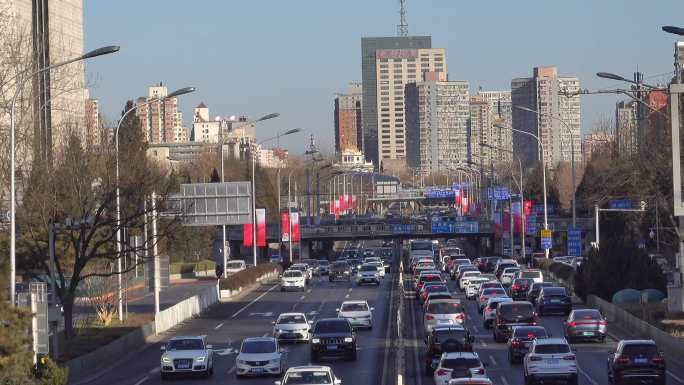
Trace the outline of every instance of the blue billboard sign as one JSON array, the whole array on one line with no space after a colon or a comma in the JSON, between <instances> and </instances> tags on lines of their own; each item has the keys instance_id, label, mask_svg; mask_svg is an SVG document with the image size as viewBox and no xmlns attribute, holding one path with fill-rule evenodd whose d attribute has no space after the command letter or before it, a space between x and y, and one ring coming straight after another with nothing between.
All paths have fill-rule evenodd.
<instances>
[{"instance_id":1,"label":"blue billboard sign","mask_svg":"<svg viewBox=\"0 0 684 385\"><path fill-rule=\"evenodd\" d=\"M550 237L541 237L541 243L543 248L546 249L551 249L552 247L552 238Z\"/></svg>"},{"instance_id":2,"label":"blue billboard sign","mask_svg":"<svg viewBox=\"0 0 684 385\"><path fill-rule=\"evenodd\" d=\"M575 228L569 228L567 232L567 250L569 255L574 256L581 256L582 252L582 233L581 229Z\"/></svg>"},{"instance_id":3,"label":"blue billboard sign","mask_svg":"<svg viewBox=\"0 0 684 385\"><path fill-rule=\"evenodd\" d=\"M610 200L609 205L611 209L631 209L631 201L628 199L616 199L614 200Z\"/></svg>"},{"instance_id":4,"label":"blue billboard sign","mask_svg":"<svg viewBox=\"0 0 684 385\"><path fill-rule=\"evenodd\" d=\"M526 235L535 235L538 233L539 229L537 224L537 220L536 216L532 215L528 215L527 217L526 215Z\"/></svg>"},{"instance_id":5,"label":"blue billboard sign","mask_svg":"<svg viewBox=\"0 0 684 385\"><path fill-rule=\"evenodd\" d=\"M496 187L491 187L487 188L487 192L488 200L509 200L510 198L510 191L509 193L508 187L502 186L494 186Z\"/></svg>"},{"instance_id":6,"label":"blue billboard sign","mask_svg":"<svg viewBox=\"0 0 684 385\"><path fill-rule=\"evenodd\" d=\"M445 199L454 198L454 191L449 189L450 190L430 190L426 191L425 197L428 199Z\"/></svg>"},{"instance_id":7,"label":"blue billboard sign","mask_svg":"<svg viewBox=\"0 0 684 385\"><path fill-rule=\"evenodd\" d=\"M392 233L395 234L411 234L413 229L411 224L393 224L392 227Z\"/></svg>"},{"instance_id":8,"label":"blue billboard sign","mask_svg":"<svg viewBox=\"0 0 684 385\"><path fill-rule=\"evenodd\" d=\"M468 234L479 233L479 222L475 221L445 222L447 221L436 221L432 220L431 229L433 233L445 233Z\"/></svg>"}]
</instances>

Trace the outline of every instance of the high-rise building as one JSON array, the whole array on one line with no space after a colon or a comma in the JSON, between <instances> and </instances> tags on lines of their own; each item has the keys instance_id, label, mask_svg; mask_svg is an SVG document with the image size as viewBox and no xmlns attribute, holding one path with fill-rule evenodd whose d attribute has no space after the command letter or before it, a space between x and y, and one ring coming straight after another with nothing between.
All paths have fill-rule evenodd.
<instances>
[{"instance_id":1,"label":"high-rise building","mask_svg":"<svg viewBox=\"0 0 684 385\"><path fill-rule=\"evenodd\" d=\"M363 138L362 149L367 160L372 161L376 167L380 167L379 159L378 138L379 140L378 129L377 80L376 55L376 51L383 49L424 49L431 48L431 36L400 36L398 37L370 37L362 38L361 43L362 53L362 100Z\"/></svg>"},{"instance_id":2,"label":"high-rise building","mask_svg":"<svg viewBox=\"0 0 684 385\"><path fill-rule=\"evenodd\" d=\"M639 147L639 126L637 123L638 102L631 100L629 101L621 101L616 103L615 118L615 130L617 153L621 156L629 156L637 152Z\"/></svg>"},{"instance_id":3,"label":"high-rise building","mask_svg":"<svg viewBox=\"0 0 684 385\"><path fill-rule=\"evenodd\" d=\"M675 75L677 82L681 82L684 78L684 41L676 41L675 44Z\"/></svg>"},{"instance_id":4,"label":"high-rise building","mask_svg":"<svg viewBox=\"0 0 684 385\"><path fill-rule=\"evenodd\" d=\"M406 131L404 93L407 84L425 81L445 81L447 72L446 55L445 49L430 48L432 49L414 49L376 50L377 108L377 119L379 132L377 140L380 160L383 164L383 168L401 169L405 166L406 150Z\"/></svg>"},{"instance_id":5,"label":"high-rise building","mask_svg":"<svg viewBox=\"0 0 684 385\"><path fill-rule=\"evenodd\" d=\"M148 143L171 143L176 141L176 138L181 138L185 136L182 132L184 129L182 125L182 114L178 109L178 98L165 98L168 94L168 88L161 83L157 86L149 87L148 97L142 97L137 99L138 107L135 114L139 118L143 132Z\"/></svg>"},{"instance_id":6,"label":"high-rise building","mask_svg":"<svg viewBox=\"0 0 684 385\"><path fill-rule=\"evenodd\" d=\"M361 150L363 141L362 116L362 87L360 83L350 83L348 94L338 94L335 99L334 105L335 143L335 149L338 153L344 150Z\"/></svg>"},{"instance_id":7,"label":"high-rise building","mask_svg":"<svg viewBox=\"0 0 684 385\"><path fill-rule=\"evenodd\" d=\"M575 162L581 161L581 118L579 89L580 85L578 78L574 77L559 77L556 67L535 67L532 78L521 78L513 79L511 83L511 97L513 106L521 106L538 112L537 113L525 111L516 108L512 109L512 128L534 134L540 138L544 149L544 162L547 168L555 168L559 162L570 162L573 156L571 149L574 148ZM528 135L513 132L513 144L515 152L521 154L526 165L533 165L540 159L541 151L536 140Z\"/></svg>"},{"instance_id":8,"label":"high-rise building","mask_svg":"<svg viewBox=\"0 0 684 385\"><path fill-rule=\"evenodd\" d=\"M85 100L85 130L86 136L85 136L87 143L97 145L104 143L106 139L100 122L99 109L99 102L95 99L89 98Z\"/></svg>"},{"instance_id":9,"label":"high-rise building","mask_svg":"<svg viewBox=\"0 0 684 385\"><path fill-rule=\"evenodd\" d=\"M438 172L444 172L468 161L468 121L470 116L469 103L469 84L465 81L443 81L429 80L418 83L407 83L406 88L406 120L407 162L410 167L419 169L423 175Z\"/></svg>"},{"instance_id":10,"label":"high-rise building","mask_svg":"<svg viewBox=\"0 0 684 385\"><path fill-rule=\"evenodd\" d=\"M588 162L594 155L611 156L615 142L615 136L613 133L605 131L599 131L584 135L582 143L583 161Z\"/></svg>"},{"instance_id":11,"label":"high-rise building","mask_svg":"<svg viewBox=\"0 0 684 385\"><path fill-rule=\"evenodd\" d=\"M475 110L473 110L473 101L471 98L471 153L474 161L479 161L476 156L481 155L483 159L490 163L495 162L509 162L512 158L512 132L510 129L512 120L511 113L512 107L510 91L479 91L475 100L477 101ZM480 118L476 115L474 118L473 113L477 114L482 113L485 108L488 115ZM486 146L480 146L480 143L486 144ZM477 125L482 123L482 127Z\"/></svg>"},{"instance_id":12,"label":"high-rise building","mask_svg":"<svg viewBox=\"0 0 684 385\"><path fill-rule=\"evenodd\" d=\"M5 25L11 30L4 30L0 35L0 42L4 48L20 44L20 51L12 53L19 55L12 58L29 63L35 58L35 68L41 68L82 55L84 51L83 28L83 0L0 0L0 10L10 18ZM30 90L32 102L24 101L20 103L25 107L32 106L33 146L32 155L50 161L54 150L59 152L70 132L76 132L84 140L86 136L85 117L85 74L83 62L77 62L54 70L44 72L34 77L32 87L27 86L26 90ZM25 63L8 63L10 73ZM32 54L21 57L27 51Z\"/></svg>"}]
</instances>

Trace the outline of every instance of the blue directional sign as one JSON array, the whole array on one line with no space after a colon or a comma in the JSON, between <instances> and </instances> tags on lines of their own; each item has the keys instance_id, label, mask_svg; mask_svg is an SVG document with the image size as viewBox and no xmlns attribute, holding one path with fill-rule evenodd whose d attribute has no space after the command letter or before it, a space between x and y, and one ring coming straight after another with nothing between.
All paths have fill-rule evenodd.
<instances>
[{"instance_id":1,"label":"blue directional sign","mask_svg":"<svg viewBox=\"0 0 684 385\"><path fill-rule=\"evenodd\" d=\"M550 230L546 230L542 229L541 231L540 229L541 237L541 243L543 248L546 249L551 249L552 247L552 231Z\"/></svg>"},{"instance_id":2,"label":"blue directional sign","mask_svg":"<svg viewBox=\"0 0 684 385\"><path fill-rule=\"evenodd\" d=\"M567 246L568 254L572 256L581 256L582 250L582 233L581 229L575 228L569 228L567 232Z\"/></svg>"},{"instance_id":3,"label":"blue directional sign","mask_svg":"<svg viewBox=\"0 0 684 385\"><path fill-rule=\"evenodd\" d=\"M526 216L526 235L533 235L537 234L539 230L538 227L537 223L537 219L535 215L530 215Z\"/></svg>"},{"instance_id":4,"label":"blue directional sign","mask_svg":"<svg viewBox=\"0 0 684 385\"><path fill-rule=\"evenodd\" d=\"M446 199L453 198L454 196L454 191L449 189L447 190L430 190L426 191L425 197L429 199Z\"/></svg>"},{"instance_id":5,"label":"blue directional sign","mask_svg":"<svg viewBox=\"0 0 684 385\"><path fill-rule=\"evenodd\" d=\"M431 221L431 229L433 233L445 233L468 234L479 233L479 222L475 221L462 221L453 223L444 221Z\"/></svg>"},{"instance_id":6,"label":"blue directional sign","mask_svg":"<svg viewBox=\"0 0 684 385\"><path fill-rule=\"evenodd\" d=\"M488 187L487 192L488 200L506 200L510 199L510 193L507 187L503 186L496 186L494 187Z\"/></svg>"},{"instance_id":7,"label":"blue directional sign","mask_svg":"<svg viewBox=\"0 0 684 385\"><path fill-rule=\"evenodd\" d=\"M610 200L609 204L611 209L631 209L631 201L628 199L616 199L614 200Z\"/></svg>"},{"instance_id":8,"label":"blue directional sign","mask_svg":"<svg viewBox=\"0 0 684 385\"><path fill-rule=\"evenodd\" d=\"M412 233L413 227L412 229L412 225L408 224L393 224L392 226L392 230L393 234L408 234Z\"/></svg>"}]
</instances>

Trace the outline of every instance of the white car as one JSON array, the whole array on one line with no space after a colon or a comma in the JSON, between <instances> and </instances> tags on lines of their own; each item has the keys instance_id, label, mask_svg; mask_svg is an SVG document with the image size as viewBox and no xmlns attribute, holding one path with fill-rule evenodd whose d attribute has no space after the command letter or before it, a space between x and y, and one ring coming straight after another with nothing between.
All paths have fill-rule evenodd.
<instances>
[{"instance_id":1,"label":"white car","mask_svg":"<svg viewBox=\"0 0 684 385\"><path fill-rule=\"evenodd\" d=\"M307 264L303 263L299 263L291 265L289 269L302 271L305 275L307 280L307 282L313 279L313 268Z\"/></svg>"},{"instance_id":2,"label":"white car","mask_svg":"<svg viewBox=\"0 0 684 385\"><path fill-rule=\"evenodd\" d=\"M451 353L443 353L433 376L435 385L448 385L450 380L461 378L487 378L484 366L477 353L471 352L453 352Z\"/></svg>"},{"instance_id":3,"label":"white car","mask_svg":"<svg viewBox=\"0 0 684 385\"><path fill-rule=\"evenodd\" d=\"M578 380L578 371L576 357L566 340L562 338L546 338L544 339L534 339L523 361L523 372L526 384L536 383L540 380L547 381L565 380L568 384L576 385Z\"/></svg>"},{"instance_id":4,"label":"white car","mask_svg":"<svg viewBox=\"0 0 684 385\"><path fill-rule=\"evenodd\" d=\"M213 373L213 351L212 345L206 344L206 338L202 336L194 336L190 337L173 337L164 345L161 348L162 353L160 362L161 368L161 378L166 379L171 376L177 374L186 373L201 374L209 378Z\"/></svg>"},{"instance_id":5,"label":"white car","mask_svg":"<svg viewBox=\"0 0 684 385\"><path fill-rule=\"evenodd\" d=\"M379 273L377 267L369 264L367 265L362 265L359 269L357 273L356 280L356 284L359 285L366 283L370 283L375 284L379 286L381 278Z\"/></svg>"},{"instance_id":6,"label":"white car","mask_svg":"<svg viewBox=\"0 0 684 385\"><path fill-rule=\"evenodd\" d=\"M493 382L488 378L461 378L459 379L453 379L449 381L448 385L493 385Z\"/></svg>"},{"instance_id":7,"label":"white car","mask_svg":"<svg viewBox=\"0 0 684 385\"><path fill-rule=\"evenodd\" d=\"M464 271L459 281L459 288L464 291L469 284L469 283L472 278L475 278L483 274L479 271Z\"/></svg>"},{"instance_id":8,"label":"white car","mask_svg":"<svg viewBox=\"0 0 684 385\"><path fill-rule=\"evenodd\" d=\"M253 338L247 338L243 340L240 350L236 358L236 377L266 375L279 375L283 373L283 363L282 356L277 339L270 337L257 337Z\"/></svg>"},{"instance_id":9,"label":"white car","mask_svg":"<svg viewBox=\"0 0 684 385\"><path fill-rule=\"evenodd\" d=\"M240 260L234 260L226 263L226 276L231 275L246 269L246 265L244 261Z\"/></svg>"},{"instance_id":10,"label":"white car","mask_svg":"<svg viewBox=\"0 0 684 385\"><path fill-rule=\"evenodd\" d=\"M281 313L277 320L273 322L274 327L273 332L274 337L280 341L303 341L307 342L309 339L311 325L313 321L308 321L304 313Z\"/></svg>"},{"instance_id":11,"label":"white car","mask_svg":"<svg viewBox=\"0 0 684 385\"><path fill-rule=\"evenodd\" d=\"M384 264L380 261L371 261L373 262L364 263L373 266L374 266L377 268L378 274L380 278L384 278L386 273L385 274L385 269Z\"/></svg>"},{"instance_id":12,"label":"white car","mask_svg":"<svg viewBox=\"0 0 684 385\"><path fill-rule=\"evenodd\" d=\"M297 270L286 270L281 277L281 291L292 290L299 290L304 291L306 288L306 276L304 272Z\"/></svg>"},{"instance_id":13,"label":"white car","mask_svg":"<svg viewBox=\"0 0 684 385\"><path fill-rule=\"evenodd\" d=\"M505 285L511 285L512 282L515 277L516 273L520 272L520 268L516 267L510 267L504 269L501 275L501 283Z\"/></svg>"},{"instance_id":14,"label":"white car","mask_svg":"<svg viewBox=\"0 0 684 385\"><path fill-rule=\"evenodd\" d=\"M282 381L275 381L275 385L342 385L342 380L336 377L331 368L327 366L299 366L289 368L285 374Z\"/></svg>"},{"instance_id":15,"label":"white car","mask_svg":"<svg viewBox=\"0 0 684 385\"><path fill-rule=\"evenodd\" d=\"M518 273L518 278L529 278L533 279L533 283L540 283L544 282L544 280L543 275L541 270L533 269L524 269L526 270L521 270L519 274Z\"/></svg>"},{"instance_id":16,"label":"white car","mask_svg":"<svg viewBox=\"0 0 684 385\"><path fill-rule=\"evenodd\" d=\"M466 294L466 299L474 299L477 295L479 290L482 283L488 282L491 280L488 278L486 278L479 276L469 279L469 285L465 288Z\"/></svg>"},{"instance_id":17,"label":"white car","mask_svg":"<svg viewBox=\"0 0 684 385\"><path fill-rule=\"evenodd\" d=\"M348 320L353 327L364 327L372 330L373 321L372 312L375 308L370 307L367 301L344 301L336 311L338 312L338 318L344 318Z\"/></svg>"}]
</instances>

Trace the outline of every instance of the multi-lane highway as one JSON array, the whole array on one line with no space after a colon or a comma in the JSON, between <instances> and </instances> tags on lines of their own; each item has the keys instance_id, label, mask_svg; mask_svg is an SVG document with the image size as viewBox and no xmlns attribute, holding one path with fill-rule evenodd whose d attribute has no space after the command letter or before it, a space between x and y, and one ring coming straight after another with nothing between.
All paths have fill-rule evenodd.
<instances>
[{"instance_id":1,"label":"multi-lane highway","mask_svg":"<svg viewBox=\"0 0 684 385\"><path fill-rule=\"evenodd\" d=\"M314 319L337 316L336 310L343 300L367 300L374 309L374 329L358 331L358 359L352 362L341 359L325 360L319 364L329 365L345 384L404 384L433 385L433 379L426 375L424 367L425 344L423 338L422 312L409 284L410 276L403 277L406 282L402 285L397 262L380 286L359 286L346 282L329 283L326 277L316 278L305 292L281 292L278 283L267 284L238 300L218 305L201 317L189 321L165 334L163 338L186 335L205 335L214 348L214 376L208 379L190 378L179 379L178 383L235 384L273 384L275 378L237 379L235 375L236 352L243 338L272 335L272 323L280 313L296 311L305 313ZM476 338L475 350L487 365L487 374L496 384L511 385L524 383L521 366L508 364L506 345L494 342L490 331L482 327L482 319L474 302L467 300L456 288L455 282L449 281L450 288L465 305L467 316L466 326ZM125 357L112 357L113 366L90 381L80 384L137 385L162 383L159 372L160 342ZM591 385L607 384L606 358L610 350L615 348L617 338L633 337L613 325L609 325L611 337L605 344L595 343L574 344L580 370L579 384ZM305 343L284 345L286 367L310 364L309 346ZM676 361L683 358L668 357L668 384L684 384L684 367ZM555 337L562 337L562 316L543 316L540 323ZM397 349L400 342L404 349Z\"/></svg>"}]
</instances>

